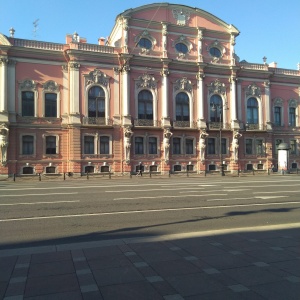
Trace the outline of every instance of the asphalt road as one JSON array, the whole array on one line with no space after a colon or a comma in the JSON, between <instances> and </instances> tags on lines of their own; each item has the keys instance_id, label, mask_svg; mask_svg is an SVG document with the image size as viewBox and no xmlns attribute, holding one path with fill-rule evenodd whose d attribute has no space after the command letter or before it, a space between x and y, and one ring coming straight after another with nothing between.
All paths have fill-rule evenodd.
<instances>
[{"instance_id":1,"label":"asphalt road","mask_svg":"<svg viewBox=\"0 0 300 300\"><path fill-rule=\"evenodd\" d=\"M23 247L61 243L67 243L118 238L148 236L211 230L295 223L299 222L300 210L300 176L286 176L212 177L135 178L129 179L120 178L83 180L49 181L38 181L0 182L0 249L8 248Z\"/></svg>"}]
</instances>

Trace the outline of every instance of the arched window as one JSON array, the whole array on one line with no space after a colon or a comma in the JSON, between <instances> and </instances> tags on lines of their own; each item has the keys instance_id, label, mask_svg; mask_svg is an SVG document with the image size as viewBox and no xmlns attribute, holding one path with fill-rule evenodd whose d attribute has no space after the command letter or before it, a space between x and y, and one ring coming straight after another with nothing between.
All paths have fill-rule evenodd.
<instances>
[{"instance_id":1,"label":"arched window","mask_svg":"<svg viewBox=\"0 0 300 300\"><path fill-rule=\"evenodd\" d=\"M90 88L88 92L88 117L97 118L104 118L105 116L105 95L104 91L101 87L97 86L93 86L95 87Z\"/></svg>"},{"instance_id":2,"label":"arched window","mask_svg":"<svg viewBox=\"0 0 300 300\"><path fill-rule=\"evenodd\" d=\"M141 38L138 43L138 46L142 48L149 49L153 48L152 47L152 43L149 39L145 38Z\"/></svg>"},{"instance_id":3,"label":"arched window","mask_svg":"<svg viewBox=\"0 0 300 300\"><path fill-rule=\"evenodd\" d=\"M153 120L153 97L151 92L147 90L143 90L139 92L138 97L138 119L144 119Z\"/></svg>"},{"instance_id":4,"label":"arched window","mask_svg":"<svg viewBox=\"0 0 300 300\"><path fill-rule=\"evenodd\" d=\"M258 124L258 102L256 98L252 97L247 100L247 123L252 124Z\"/></svg>"},{"instance_id":5,"label":"arched window","mask_svg":"<svg viewBox=\"0 0 300 300\"><path fill-rule=\"evenodd\" d=\"M292 127L296 126L296 109L295 107L291 107L290 105L289 110L289 126L294 126Z\"/></svg>"},{"instance_id":6,"label":"arched window","mask_svg":"<svg viewBox=\"0 0 300 300\"><path fill-rule=\"evenodd\" d=\"M177 52L185 54L188 52L188 48L186 44L182 43L178 43L175 45L175 50L176 48Z\"/></svg>"},{"instance_id":7,"label":"arched window","mask_svg":"<svg viewBox=\"0 0 300 300\"><path fill-rule=\"evenodd\" d=\"M222 99L220 95L212 95L210 99L210 121L213 122L221 122L222 106Z\"/></svg>"},{"instance_id":8,"label":"arched window","mask_svg":"<svg viewBox=\"0 0 300 300\"><path fill-rule=\"evenodd\" d=\"M181 92L176 95L175 103L176 101L176 121L190 121L189 106L189 98L187 94L183 92Z\"/></svg>"}]
</instances>

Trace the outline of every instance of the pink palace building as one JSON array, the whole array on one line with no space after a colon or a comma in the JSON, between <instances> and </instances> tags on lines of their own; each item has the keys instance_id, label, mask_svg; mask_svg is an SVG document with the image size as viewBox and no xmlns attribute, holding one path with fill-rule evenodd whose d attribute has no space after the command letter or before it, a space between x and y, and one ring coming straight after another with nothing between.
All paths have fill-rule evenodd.
<instances>
[{"instance_id":1,"label":"pink palace building","mask_svg":"<svg viewBox=\"0 0 300 300\"><path fill-rule=\"evenodd\" d=\"M63 174L69 172L74 174L111 172L116 175L125 175L136 171L141 161L145 172L195 172L212 171L230 173L249 170L267 170L278 165L278 145L285 142L289 148L288 169L298 169L300 164L299 153L299 103L300 71L277 68L276 63L252 63L241 61L235 53L235 45L239 31L236 27L201 9L165 3L157 3L126 10L117 16L114 26L108 39L100 38L96 44L91 44L77 33L67 35L65 44L15 38L14 29L10 29L10 36L0 35L0 173L3 177L26 174Z\"/></svg>"}]
</instances>

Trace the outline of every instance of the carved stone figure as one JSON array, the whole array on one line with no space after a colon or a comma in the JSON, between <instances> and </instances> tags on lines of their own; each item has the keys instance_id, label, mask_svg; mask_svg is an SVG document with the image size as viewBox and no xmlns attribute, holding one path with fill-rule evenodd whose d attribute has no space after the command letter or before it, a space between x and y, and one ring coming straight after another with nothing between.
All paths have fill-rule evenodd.
<instances>
[{"instance_id":1,"label":"carved stone figure","mask_svg":"<svg viewBox=\"0 0 300 300\"><path fill-rule=\"evenodd\" d=\"M200 137L200 160L203 162L205 159L205 155L206 143L206 139L208 136L208 135L204 129L202 132L201 130Z\"/></svg>"},{"instance_id":2,"label":"carved stone figure","mask_svg":"<svg viewBox=\"0 0 300 300\"><path fill-rule=\"evenodd\" d=\"M131 142L131 138L133 134L132 130L128 127L127 126L124 130L124 138L125 158L126 163L129 163L130 161L130 156Z\"/></svg>"},{"instance_id":3,"label":"carved stone figure","mask_svg":"<svg viewBox=\"0 0 300 300\"><path fill-rule=\"evenodd\" d=\"M233 140L232 145L234 157L234 161L237 161L238 160L238 156L239 142L239 138L243 135L239 133L240 132L236 130L235 132L234 130L233 136Z\"/></svg>"},{"instance_id":4,"label":"carved stone figure","mask_svg":"<svg viewBox=\"0 0 300 300\"><path fill-rule=\"evenodd\" d=\"M1 163L3 166L6 165L7 161L7 156L8 140L8 136L9 130L6 124L1 124L0 129L0 141L1 159Z\"/></svg>"},{"instance_id":5,"label":"carved stone figure","mask_svg":"<svg viewBox=\"0 0 300 300\"><path fill-rule=\"evenodd\" d=\"M163 142L164 148L164 154L165 162L168 163L169 161L169 157L170 143L170 139L173 134L172 133L169 128L165 129L164 130L164 138Z\"/></svg>"}]
</instances>

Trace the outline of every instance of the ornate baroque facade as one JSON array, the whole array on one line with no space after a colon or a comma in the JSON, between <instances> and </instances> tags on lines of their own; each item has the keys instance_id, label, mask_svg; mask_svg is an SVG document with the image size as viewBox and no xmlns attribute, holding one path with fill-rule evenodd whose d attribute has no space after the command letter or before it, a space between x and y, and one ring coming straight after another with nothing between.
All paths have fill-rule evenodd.
<instances>
[{"instance_id":1,"label":"ornate baroque facade","mask_svg":"<svg viewBox=\"0 0 300 300\"><path fill-rule=\"evenodd\" d=\"M14 37L14 30L10 29L11 36L0 35L0 174L7 177L13 174L111 172L124 175L135 170L140 161L147 171L157 172L219 170L222 163L226 171L233 172L239 170L266 169L277 165L277 145L282 142L290 144L289 168L299 168L299 98L300 70L279 69L275 64L241 62L235 52L235 42L239 32L237 28L202 10L185 6L162 3L148 5L128 10L117 16L115 24L107 41L100 39L98 44L90 44L76 33L67 36L65 44L20 39Z\"/></svg>"}]
</instances>

